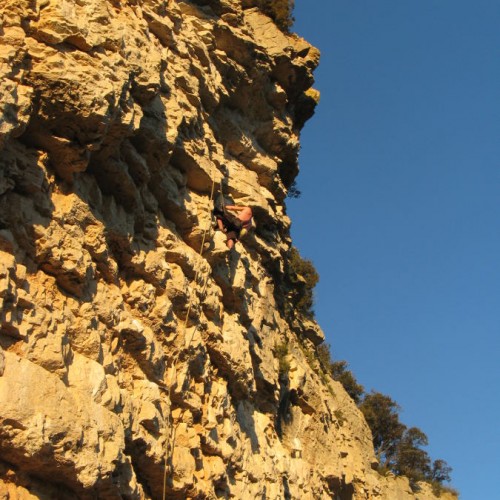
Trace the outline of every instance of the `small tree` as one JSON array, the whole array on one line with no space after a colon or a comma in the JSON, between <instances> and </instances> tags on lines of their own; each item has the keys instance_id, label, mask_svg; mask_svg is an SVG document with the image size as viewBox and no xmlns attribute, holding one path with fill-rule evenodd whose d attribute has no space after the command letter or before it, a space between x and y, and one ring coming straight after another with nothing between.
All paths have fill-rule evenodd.
<instances>
[{"instance_id":1,"label":"small tree","mask_svg":"<svg viewBox=\"0 0 500 500\"><path fill-rule=\"evenodd\" d=\"M431 481L433 493L437 496L440 496L443 490L452 492L453 493L457 493L452 489L443 485L443 482L450 482L452 469L447 463L447 462L441 459L436 459L433 463L431 475Z\"/></svg>"},{"instance_id":2,"label":"small tree","mask_svg":"<svg viewBox=\"0 0 500 500\"><path fill-rule=\"evenodd\" d=\"M431 467L431 460L427 452L422 448L428 445L428 439L424 432L415 427L407 428L399 419L399 413L401 409L398 404L389 397L373 390L370 394L365 394L363 386L358 384L346 361L332 361L329 344L323 343L316 348L317 357L324 372L328 373L333 379L341 382L348 393L359 406L371 430L372 434L374 449L379 461L379 472L390 471L397 475L402 475L407 477L413 490L418 491L420 481L425 481L431 484L435 495L439 496L444 489L458 495L455 491L442 485L443 481L450 481L450 474L452 470L444 460L439 459L434 461Z\"/></svg>"},{"instance_id":3,"label":"small tree","mask_svg":"<svg viewBox=\"0 0 500 500\"><path fill-rule=\"evenodd\" d=\"M438 459L433 462L432 471L432 480L437 482L441 484L446 481L447 482L451 481L451 475L452 469L447 463L447 462L441 459Z\"/></svg>"},{"instance_id":4,"label":"small tree","mask_svg":"<svg viewBox=\"0 0 500 500\"><path fill-rule=\"evenodd\" d=\"M360 407L372 432L374 448L379 461L382 467L392 470L396 463L396 457L398 445L406 428L399 420L399 413L400 409L399 405L388 396L372 391L370 394L366 395Z\"/></svg>"},{"instance_id":5,"label":"small tree","mask_svg":"<svg viewBox=\"0 0 500 500\"><path fill-rule=\"evenodd\" d=\"M374 448L380 463L380 470L389 470L396 474L408 477L412 489L417 490L419 481L425 481L431 483L434 491L437 495L443 488L441 482L450 480L451 469L444 460L437 460L431 465L431 460L427 452L422 448L428 445L428 439L424 432L415 427L408 428L399 421L400 406L389 397L377 392L372 392L364 397L360 407L372 432Z\"/></svg>"},{"instance_id":6,"label":"small tree","mask_svg":"<svg viewBox=\"0 0 500 500\"><path fill-rule=\"evenodd\" d=\"M394 469L396 474L405 476L409 478L412 488L416 487L418 481L431 480L431 462L428 453L421 448L428 445L428 438L420 429L413 427L405 430L397 447L395 465Z\"/></svg>"}]
</instances>

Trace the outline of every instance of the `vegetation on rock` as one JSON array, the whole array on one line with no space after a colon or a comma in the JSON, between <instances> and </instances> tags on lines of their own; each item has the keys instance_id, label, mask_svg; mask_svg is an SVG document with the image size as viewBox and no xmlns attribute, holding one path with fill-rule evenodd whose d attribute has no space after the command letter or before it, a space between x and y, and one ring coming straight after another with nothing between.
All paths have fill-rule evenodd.
<instances>
[{"instance_id":1,"label":"vegetation on rock","mask_svg":"<svg viewBox=\"0 0 500 500\"><path fill-rule=\"evenodd\" d=\"M444 460L438 459L433 462L424 447L428 445L428 437L417 427L408 427L400 421L399 416L401 409L399 405L387 395L373 391L367 394L364 388L356 379L345 360L332 360L329 344L323 343L316 347L316 357L321 368L320 375L324 384L328 386L326 375L339 382L361 410L372 433L373 445L379 464L379 473L391 472L399 476L407 477L413 490L418 492L420 480L432 484L434 494L438 495L444 490L454 491L443 486L443 482L449 482L452 469ZM310 319L314 319L314 288L319 280L319 276L311 261L302 258L298 250L291 246L286 264L286 276L291 289L288 296L294 314L298 314ZM279 360L280 374L288 371L289 367L287 358L288 348L284 343L275 346L275 354ZM318 365L310 358L314 354L303 348L308 364L313 368Z\"/></svg>"},{"instance_id":2,"label":"vegetation on rock","mask_svg":"<svg viewBox=\"0 0 500 500\"><path fill-rule=\"evenodd\" d=\"M284 32L288 32L293 24L294 20L292 13L294 8L294 0L257 0L256 4L263 12L273 19L277 26Z\"/></svg>"},{"instance_id":3,"label":"vegetation on rock","mask_svg":"<svg viewBox=\"0 0 500 500\"><path fill-rule=\"evenodd\" d=\"M281 343L275 343L275 355L278 360L279 364L279 376L285 376L289 373L290 365L288 358L289 352L288 345L285 342Z\"/></svg>"},{"instance_id":4,"label":"vegetation on rock","mask_svg":"<svg viewBox=\"0 0 500 500\"><path fill-rule=\"evenodd\" d=\"M364 387L357 382L351 371L347 369L347 361L332 361L328 344L324 343L318 346L316 351L323 370L335 380L341 383L348 394L357 404L359 404L364 393Z\"/></svg>"},{"instance_id":5,"label":"vegetation on rock","mask_svg":"<svg viewBox=\"0 0 500 500\"><path fill-rule=\"evenodd\" d=\"M320 364L324 371L334 379L342 384L347 392L358 405L371 429L374 448L379 464L379 473L391 472L399 476L405 476L409 479L411 487L415 491L419 490L418 482L423 481L432 484L434 493L438 495L444 490L451 490L443 486L443 482L449 482L452 469L443 459L432 460L423 447L428 446L428 439L424 432L415 426L409 428L400 421L399 416L401 408L392 398L379 392L373 391L366 395L362 385L357 382L346 361L332 361L329 346L323 342L316 350Z\"/></svg>"},{"instance_id":6,"label":"vegetation on rock","mask_svg":"<svg viewBox=\"0 0 500 500\"><path fill-rule=\"evenodd\" d=\"M297 182L294 180L288 189L287 193L287 197L292 199L296 199L300 198L301 194L302 194L300 190L299 188L298 190Z\"/></svg>"},{"instance_id":7,"label":"vegetation on rock","mask_svg":"<svg viewBox=\"0 0 500 500\"><path fill-rule=\"evenodd\" d=\"M310 260L302 258L298 250L292 246L289 251L288 258L285 263L286 268L285 273L290 286L289 301L295 311L310 319L314 318L314 288L319 280L319 276Z\"/></svg>"}]
</instances>

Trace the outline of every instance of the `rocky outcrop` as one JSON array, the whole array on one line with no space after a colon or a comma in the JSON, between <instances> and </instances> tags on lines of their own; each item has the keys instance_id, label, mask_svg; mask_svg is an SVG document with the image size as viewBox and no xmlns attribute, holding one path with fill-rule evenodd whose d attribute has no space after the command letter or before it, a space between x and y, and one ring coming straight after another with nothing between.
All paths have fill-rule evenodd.
<instances>
[{"instance_id":1,"label":"rocky outcrop","mask_svg":"<svg viewBox=\"0 0 500 500\"><path fill-rule=\"evenodd\" d=\"M414 498L406 482L378 476L369 430L357 407L337 382L325 380L313 355L314 345L324 340L319 326L286 307L289 289L284 266L291 243L284 199L296 174L300 128L311 115L318 98L311 86L319 52L297 36L283 33L254 3L231 0L166 1L152 0L3 0L1 9L0 84L0 498L116 499L203 498ZM222 233L213 233L211 217L212 192L222 189L229 200L254 207L257 228L233 251L227 252ZM277 345L287 345L286 363L279 359ZM434 498L426 489L418 498Z\"/></svg>"}]
</instances>

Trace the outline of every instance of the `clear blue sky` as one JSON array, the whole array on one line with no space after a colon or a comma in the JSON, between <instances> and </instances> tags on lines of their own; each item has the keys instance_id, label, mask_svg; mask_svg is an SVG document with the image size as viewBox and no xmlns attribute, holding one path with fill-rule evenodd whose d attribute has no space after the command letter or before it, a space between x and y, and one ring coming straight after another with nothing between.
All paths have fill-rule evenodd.
<instances>
[{"instance_id":1,"label":"clear blue sky","mask_svg":"<svg viewBox=\"0 0 500 500\"><path fill-rule=\"evenodd\" d=\"M304 257L313 261L321 277L316 290L316 316L325 333L335 359L345 359L361 384L393 397L403 408L401 419L406 425L419 427L430 438L429 456L446 460L453 468L452 485L460 491L462 500L499 499L500 436L500 0L296 0L294 30L320 49L322 55L315 86L321 93L320 105L302 132L298 186L302 193L301 199L287 201L294 241Z\"/></svg>"}]
</instances>

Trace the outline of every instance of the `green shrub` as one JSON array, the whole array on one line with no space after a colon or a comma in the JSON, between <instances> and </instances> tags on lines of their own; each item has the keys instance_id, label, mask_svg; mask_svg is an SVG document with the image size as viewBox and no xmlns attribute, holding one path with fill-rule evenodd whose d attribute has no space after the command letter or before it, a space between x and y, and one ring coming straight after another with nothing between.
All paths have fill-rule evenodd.
<instances>
[{"instance_id":1,"label":"green shrub","mask_svg":"<svg viewBox=\"0 0 500 500\"><path fill-rule=\"evenodd\" d=\"M330 373L330 366L332 362L331 357L329 344L323 343L316 347L316 351L318 359L322 368L325 372Z\"/></svg>"},{"instance_id":2,"label":"green shrub","mask_svg":"<svg viewBox=\"0 0 500 500\"><path fill-rule=\"evenodd\" d=\"M280 377L286 376L290 369L290 364L287 358L289 353L288 344L284 342L275 344L275 348L274 349L276 358L278 359L279 365L279 373Z\"/></svg>"},{"instance_id":3,"label":"green shrub","mask_svg":"<svg viewBox=\"0 0 500 500\"><path fill-rule=\"evenodd\" d=\"M317 355L320 363L324 371L330 375L335 380L341 383L348 394L357 404L359 404L364 393L364 387L358 383L352 372L346 368L348 365L346 361L332 361L329 344L323 343L316 348Z\"/></svg>"},{"instance_id":4,"label":"green shrub","mask_svg":"<svg viewBox=\"0 0 500 500\"><path fill-rule=\"evenodd\" d=\"M310 260L303 259L297 249L292 246L289 251L285 264L286 280L290 289L289 298L292 304L292 312L298 312L308 318L314 318L314 288L319 280L319 276Z\"/></svg>"}]
</instances>

